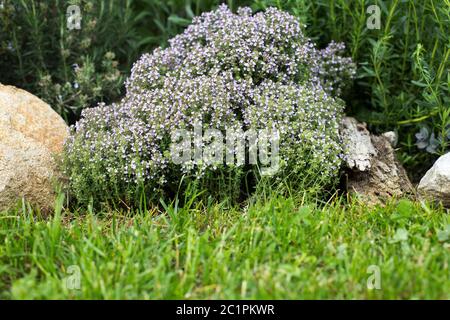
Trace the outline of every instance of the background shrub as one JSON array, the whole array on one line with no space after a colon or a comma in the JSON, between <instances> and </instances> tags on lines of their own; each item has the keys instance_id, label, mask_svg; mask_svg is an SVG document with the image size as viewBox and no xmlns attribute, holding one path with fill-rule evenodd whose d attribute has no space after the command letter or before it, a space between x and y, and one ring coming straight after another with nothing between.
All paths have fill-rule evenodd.
<instances>
[{"instance_id":1,"label":"background shrub","mask_svg":"<svg viewBox=\"0 0 450 320\"><path fill-rule=\"evenodd\" d=\"M71 124L79 118L81 110L102 101L113 101L120 96L124 78L122 70L128 70L137 48L136 37L133 27L136 17L131 7L132 1L126 0L114 1L104 0L96 1L86 0L70 1L48 0L44 1L34 0L2 0L2 9L0 9L0 81L5 84L12 84L32 92L47 102ZM67 25L67 8L72 4L79 4L82 14L81 29L68 30Z\"/></svg>"}]
</instances>

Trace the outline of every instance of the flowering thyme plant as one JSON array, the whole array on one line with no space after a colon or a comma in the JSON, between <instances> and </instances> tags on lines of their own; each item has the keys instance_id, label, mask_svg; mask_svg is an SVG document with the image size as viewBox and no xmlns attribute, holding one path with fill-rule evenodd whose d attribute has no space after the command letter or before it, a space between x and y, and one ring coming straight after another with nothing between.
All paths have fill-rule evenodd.
<instances>
[{"instance_id":1,"label":"flowering thyme plant","mask_svg":"<svg viewBox=\"0 0 450 320\"><path fill-rule=\"evenodd\" d=\"M338 56L344 48L342 44L332 43L323 50L319 50L303 34L301 25L295 17L273 8L254 14L247 8L240 8L235 15L223 4L217 10L197 17L185 31L171 40L168 49L157 49L151 54L145 54L133 65L131 77L126 81L127 94L120 103L107 106L102 104L95 108L84 110L81 120L76 124L66 145L65 162L72 190L80 201L87 201L92 195L98 200L120 199L132 204L143 191L148 195L157 195L178 189L180 181L201 181L204 188L211 192L222 191L239 193L242 177L249 171L258 172L258 165L223 165L187 162L175 164L171 161L171 134L178 129L192 130L195 124L201 123L204 130L240 130L275 129L279 134L280 170L271 179L281 179L289 174L300 180L308 179L309 173L318 173L324 183L331 182L337 174L341 161L342 150L338 134L338 125L344 106L338 97L347 80L355 74L355 67L349 58ZM208 142L201 139L194 140L194 144L204 145ZM224 184L217 185L218 180L228 182Z\"/></svg>"}]
</instances>

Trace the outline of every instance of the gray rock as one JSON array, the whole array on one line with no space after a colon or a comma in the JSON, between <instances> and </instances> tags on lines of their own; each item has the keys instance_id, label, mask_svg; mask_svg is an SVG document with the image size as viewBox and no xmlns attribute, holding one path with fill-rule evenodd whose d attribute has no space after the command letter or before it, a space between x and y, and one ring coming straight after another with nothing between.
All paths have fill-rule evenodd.
<instances>
[{"instance_id":1,"label":"gray rock","mask_svg":"<svg viewBox=\"0 0 450 320\"><path fill-rule=\"evenodd\" d=\"M424 198L443 203L443 205L450 208L450 152L439 158L421 180L418 187L419 194Z\"/></svg>"}]
</instances>

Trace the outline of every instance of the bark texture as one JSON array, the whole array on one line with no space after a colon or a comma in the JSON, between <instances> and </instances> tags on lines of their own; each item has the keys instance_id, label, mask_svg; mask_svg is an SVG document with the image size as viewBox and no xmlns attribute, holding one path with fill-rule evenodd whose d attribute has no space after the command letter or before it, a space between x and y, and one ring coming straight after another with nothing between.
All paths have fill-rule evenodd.
<instances>
[{"instance_id":1,"label":"bark texture","mask_svg":"<svg viewBox=\"0 0 450 320\"><path fill-rule=\"evenodd\" d=\"M382 203L393 196L398 197L412 194L414 189L404 169L395 156L395 152L392 144L395 144L395 135L391 132L378 136L371 134L367 129L365 123L359 123L356 119L349 117L345 117L342 122L341 129L341 135L346 146L346 185L347 191L358 195L370 204L377 204Z\"/></svg>"}]
</instances>

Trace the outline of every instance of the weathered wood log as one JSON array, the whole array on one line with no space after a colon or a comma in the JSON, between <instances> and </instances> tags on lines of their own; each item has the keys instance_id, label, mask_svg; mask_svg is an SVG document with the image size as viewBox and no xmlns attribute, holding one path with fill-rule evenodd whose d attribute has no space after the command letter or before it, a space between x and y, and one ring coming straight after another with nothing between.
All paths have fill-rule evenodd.
<instances>
[{"instance_id":1,"label":"weathered wood log","mask_svg":"<svg viewBox=\"0 0 450 320\"><path fill-rule=\"evenodd\" d=\"M345 172L347 192L357 194L370 204L384 203L387 198L404 196L413 193L413 187L404 169L396 157L393 145L396 139L395 134L391 132L378 136L371 134L364 123L359 123L356 119L349 117L345 117L342 122L340 133L346 147L346 170Z\"/></svg>"}]
</instances>

